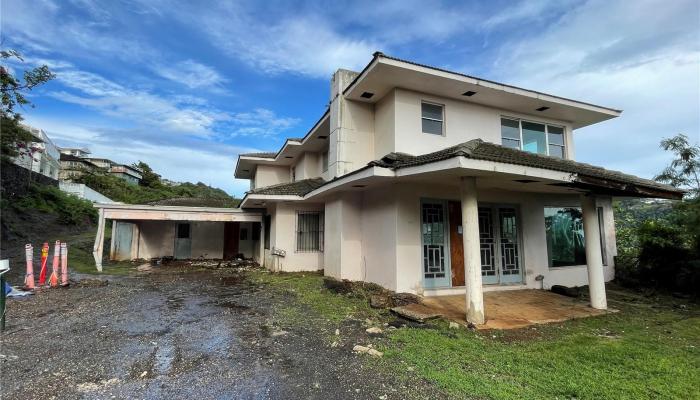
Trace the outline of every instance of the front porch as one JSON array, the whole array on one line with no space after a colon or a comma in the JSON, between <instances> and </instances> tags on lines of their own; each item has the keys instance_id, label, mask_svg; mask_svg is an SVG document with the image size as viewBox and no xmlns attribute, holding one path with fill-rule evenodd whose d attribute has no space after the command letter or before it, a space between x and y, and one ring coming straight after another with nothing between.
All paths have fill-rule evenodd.
<instances>
[{"instance_id":1,"label":"front porch","mask_svg":"<svg viewBox=\"0 0 700 400\"><path fill-rule=\"evenodd\" d=\"M533 325L565 321L575 319L601 315L617 311L612 309L604 310L590 307L587 301L563 296L548 291L532 289L519 290L493 291L484 293L485 324L477 325L477 329L516 329ZM467 312L464 295L426 297L422 304L433 311L442 315L447 319L463 324L467 324L465 317Z\"/></svg>"}]
</instances>

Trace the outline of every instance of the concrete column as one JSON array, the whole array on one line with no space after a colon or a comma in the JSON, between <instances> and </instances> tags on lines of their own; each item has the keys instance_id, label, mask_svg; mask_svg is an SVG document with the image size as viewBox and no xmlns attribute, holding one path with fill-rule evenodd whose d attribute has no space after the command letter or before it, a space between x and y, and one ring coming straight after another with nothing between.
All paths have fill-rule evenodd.
<instances>
[{"instance_id":1,"label":"concrete column","mask_svg":"<svg viewBox=\"0 0 700 400\"><path fill-rule=\"evenodd\" d=\"M461 177L460 183L462 216L464 259L466 294L466 317L467 321L477 325L485 323L480 253L480 240L478 222L478 208L476 186L476 177Z\"/></svg>"},{"instance_id":2,"label":"concrete column","mask_svg":"<svg viewBox=\"0 0 700 400\"><path fill-rule=\"evenodd\" d=\"M585 247L591 307L598 309L607 309L604 274L601 255L600 236L595 196L591 195L582 195L581 200L583 219L585 243Z\"/></svg>"},{"instance_id":3,"label":"concrete column","mask_svg":"<svg viewBox=\"0 0 700 400\"><path fill-rule=\"evenodd\" d=\"M99 272L102 272L103 245L104 241L104 234L105 224L104 209L100 208L99 211L98 227L97 228L96 237L93 249L93 256L95 261L96 267Z\"/></svg>"}]
</instances>

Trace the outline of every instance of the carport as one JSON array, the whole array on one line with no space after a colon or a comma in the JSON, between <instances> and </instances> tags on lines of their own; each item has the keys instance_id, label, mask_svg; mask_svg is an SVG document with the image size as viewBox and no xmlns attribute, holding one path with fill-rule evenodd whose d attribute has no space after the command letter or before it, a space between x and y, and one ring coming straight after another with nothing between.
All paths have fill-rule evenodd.
<instances>
[{"instance_id":1,"label":"carport","mask_svg":"<svg viewBox=\"0 0 700 400\"><path fill-rule=\"evenodd\" d=\"M233 259L239 257L250 258L259 262L262 254L262 214L258 211L248 211L238 208L116 204L99 203L95 205L99 212L99 218L93 254L98 271L102 271L102 262L104 254L104 243L105 227L108 220L112 222L112 232L110 248L110 260L148 259L162 257L173 257L177 259Z\"/></svg>"}]
</instances>

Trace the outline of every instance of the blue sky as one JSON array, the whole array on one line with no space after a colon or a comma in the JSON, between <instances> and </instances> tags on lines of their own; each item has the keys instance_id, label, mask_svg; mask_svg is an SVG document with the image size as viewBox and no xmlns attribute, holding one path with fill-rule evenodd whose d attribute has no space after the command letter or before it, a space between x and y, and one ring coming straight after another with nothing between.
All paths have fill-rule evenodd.
<instances>
[{"instance_id":1,"label":"blue sky","mask_svg":"<svg viewBox=\"0 0 700 400\"><path fill-rule=\"evenodd\" d=\"M241 197L248 182L233 180L233 168L238 152L276 150L287 137L302 137L324 111L329 99L329 77L339 68L361 70L375 51L507 83L625 110L621 118L575 131L576 159L650 178L666 164L670 157L657 148L660 139L683 131L696 143L700 138L700 4L696 1L528 1L440 2L404 0L387 1L321 2L246 1L236 2L149 0L3 0L1 10L3 47L19 50L26 58L25 65L10 65L15 69L47 63L58 78L31 94L36 108L24 110L26 121L47 131L60 146L88 146L95 155L126 163L144 160L168 179L209 183Z\"/></svg>"}]
</instances>

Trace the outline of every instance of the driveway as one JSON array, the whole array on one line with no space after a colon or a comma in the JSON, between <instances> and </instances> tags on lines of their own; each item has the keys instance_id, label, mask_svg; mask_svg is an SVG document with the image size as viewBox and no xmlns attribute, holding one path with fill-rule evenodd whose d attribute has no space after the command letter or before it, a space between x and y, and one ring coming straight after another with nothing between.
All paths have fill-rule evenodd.
<instances>
[{"instance_id":1,"label":"driveway","mask_svg":"<svg viewBox=\"0 0 700 400\"><path fill-rule=\"evenodd\" d=\"M0 359L0 397L11 399L36 398L147 398L249 399L286 398L430 398L437 395L430 386L421 381L412 382L392 375L382 361L365 354L359 355L352 352L353 345L368 338L361 321L348 320L342 323L336 345L330 343L337 325L330 326L310 316L309 321L280 327L275 315L277 310L295 303L292 294L249 281L245 274L232 270L191 270L172 268L165 271L109 278L108 286L95 286L98 282L83 281L65 289L43 290L25 300L9 300L8 330L1 336Z\"/></svg>"}]
</instances>

